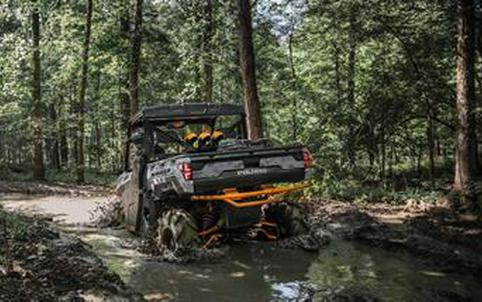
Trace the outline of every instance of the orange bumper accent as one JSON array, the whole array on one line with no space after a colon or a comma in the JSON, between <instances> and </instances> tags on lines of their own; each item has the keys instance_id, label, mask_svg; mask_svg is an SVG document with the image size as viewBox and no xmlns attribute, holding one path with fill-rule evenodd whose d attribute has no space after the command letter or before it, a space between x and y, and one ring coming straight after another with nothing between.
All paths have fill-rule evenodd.
<instances>
[{"instance_id":1,"label":"orange bumper accent","mask_svg":"<svg viewBox=\"0 0 482 302\"><path fill-rule=\"evenodd\" d=\"M281 201L280 196L295 191L303 189L311 185L308 183L299 184L270 188L247 192L238 192L232 189L226 190L224 194L206 195L195 195L191 197L191 200L196 201L223 201L227 203L232 206L239 208L259 206L266 204ZM257 198L255 197L264 198L263 199L252 201L242 201L249 198Z\"/></svg>"}]
</instances>

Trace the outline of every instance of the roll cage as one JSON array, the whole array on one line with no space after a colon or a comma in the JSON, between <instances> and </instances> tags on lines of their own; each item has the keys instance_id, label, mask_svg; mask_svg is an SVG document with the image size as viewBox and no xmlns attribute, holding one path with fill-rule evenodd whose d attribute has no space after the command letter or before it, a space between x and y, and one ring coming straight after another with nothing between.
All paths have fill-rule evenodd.
<instances>
[{"instance_id":1,"label":"roll cage","mask_svg":"<svg viewBox=\"0 0 482 302\"><path fill-rule=\"evenodd\" d=\"M145 107L132 117L130 121L130 127L131 137L128 143L134 143L142 146L144 154L148 160L153 157L155 152L155 147L160 138L163 142L179 144L185 150L189 150L189 146L178 134L179 130L187 126L194 125L207 125L212 130L216 129L217 122L220 117L228 116L239 117L239 119L229 127L235 129L240 138L246 138L246 121L244 108L240 105L226 104L189 103L184 104L164 105Z\"/></svg>"}]
</instances>

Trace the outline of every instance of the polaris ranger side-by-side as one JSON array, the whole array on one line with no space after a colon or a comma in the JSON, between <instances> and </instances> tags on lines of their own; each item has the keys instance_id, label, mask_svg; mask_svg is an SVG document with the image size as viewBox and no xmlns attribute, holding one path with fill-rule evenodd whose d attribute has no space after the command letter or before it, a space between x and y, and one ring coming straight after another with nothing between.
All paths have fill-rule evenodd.
<instances>
[{"instance_id":1,"label":"polaris ranger side-by-side","mask_svg":"<svg viewBox=\"0 0 482 302\"><path fill-rule=\"evenodd\" d=\"M305 146L298 144L274 146L267 140L248 140L246 136L245 113L242 105L193 103L148 107L143 109L130 120L130 169L119 176L116 191L122 202L122 218L127 228L144 236L152 236L159 249L175 250L199 246L209 246L231 232L249 230L251 234L273 239L301 234L307 230L297 204L282 202L283 194L306 187L305 180L312 161L311 154Z\"/></svg>"}]
</instances>

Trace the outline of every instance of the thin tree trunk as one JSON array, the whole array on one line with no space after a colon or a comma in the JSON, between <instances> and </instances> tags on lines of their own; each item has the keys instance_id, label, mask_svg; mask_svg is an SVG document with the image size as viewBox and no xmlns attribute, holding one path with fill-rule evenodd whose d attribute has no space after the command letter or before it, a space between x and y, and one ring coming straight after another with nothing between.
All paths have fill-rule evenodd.
<instances>
[{"instance_id":1,"label":"thin tree trunk","mask_svg":"<svg viewBox=\"0 0 482 302\"><path fill-rule=\"evenodd\" d=\"M433 184L435 176L435 171L434 152L435 152L434 133L433 118L434 114L433 105L431 101L427 99L427 125L426 132L427 140L427 144L429 159L429 175L428 173L429 179L432 183Z\"/></svg>"},{"instance_id":2,"label":"thin tree trunk","mask_svg":"<svg viewBox=\"0 0 482 302\"><path fill-rule=\"evenodd\" d=\"M69 149L65 124L66 123L62 122L60 128L60 158L61 166L67 167L69 163Z\"/></svg>"},{"instance_id":3,"label":"thin tree trunk","mask_svg":"<svg viewBox=\"0 0 482 302\"><path fill-rule=\"evenodd\" d=\"M68 169L76 170L76 165L78 161L78 138L77 123L69 123L69 121L66 121L67 128L68 132L69 152L71 158ZM78 113L77 87L77 86L74 82L76 77L74 75L71 80L69 99L70 105L70 116L76 116Z\"/></svg>"},{"instance_id":4,"label":"thin tree trunk","mask_svg":"<svg viewBox=\"0 0 482 302\"><path fill-rule=\"evenodd\" d=\"M248 138L253 139L260 139L263 135L261 111L256 82L254 46L253 45L252 32L251 9L249 0L239 0L239 15L240 37L240 66L246 115Z\"/></svg>"},{"instance_id":5,"label":"thin tree trunk","mask_svg":"<svg viewBox=\"0 0 482 302\"><path fill-rule=\"evenodd\" d=\"M205 81L203 73L204 64L205 58L203 54L204 50L203 48L204 46L204 33L202 27L202 22L205 21L203 18L204 11L203 4L204 1L193 1L193 14L195 27L195 31L192 37L193 43L195 49L193 53L194 71L193 69L194 75L194 84L193 91L189 93L191 98L197 101L201 100L204 96L204 89ZM183 103L186 101L182 98L181 103Z\"/></svg>"},{"instance_id":6,"label":"thin tree trunk","mask_svg":"<svg viewBox=\"0 0 482 302\"><path fill-rule=\"evenodd\" d=\"M124 144L123 163L123 169L128 171L129 165L129 153L130 145L127 141L130 136L130 131L129 122L131 113L130 112L129 80L129 75L130 69L128 69L126 74L122 73L122 69L119 73L119 92L121 103L120 105L122 114L122 128L123 128L121 140ZM121 15L120 22L120 29L123 39L129 40L129 11L128 9ZM129 62L129 55L126 55L126 62ZM128 49L126 49L126 54L128 54ZM125 132L125 138L123 135Z\"/></svg>"},{"instance_id":7,"label":"thin tree trunk","mask_svg":"<svg viewBox=\"0 0 482 302\"><path fill-rule=\"evenodd\" d=\"M97 172L100 172L101 168L101 162L102 142L101 127L100 122L98 117L93 119L94 129L94 134L95 140L93 139L95 143L94 147L95 155L95 164ZM101 103L101 72L99 68L96 73L95 99L97 106Z\"/></svg>"},{"instance_id":8,"label":"thin tree trunk","mask_svg":"<svg viewBox=\"0 0 482 302\"><path fill-rule=\"evenodd\" d=\"M297 96L295 95L293 96L292 105L291 115L292 121L292 137L295 142L297 141L298 133L298 124L297 117L298 107ZM291 71L292 79L292 90L295 91L296 89L296 72L294 64L293 51L293 37L291 33L289 36L288 44L289 56L289 62Z\"/></svg>"},{"instance_id":9,"label":"thin tree trunk","mask_svg":"<svg viewBox=\"0 0 482 302\"><path fill-rule=\"evenodd\" d=\"M333 43L334 53L333 51L334 57L334 65L335 71L334 69L335 75L334 79L335 81L335 88L336 92L337 102L340 102L342 97L341 77L340 66L340 50L339 46L335 43Z\"/></svg>"},{"instance_id":10,"label":"thin tree trunk","mask_svg":"<svg viewBox=\"0 0 482 302\"><path fill-rule=\"evenodd\" d=\"M203 62L204 76L204 100L207 102L213 102L213 58L212 54L213 50L212 47L213 25L213 17L212 13L213 9L212 0L206 0L204 7L204 12L205 22L203 40L204 58Z\"/></svg>"},{"instance_id":11,"label":"thin tree trunk","mask_svg":"<svg viewBox=\"0 0 482 302\"><path fill-rule=\"evenodd\" d=\"M114 112L114 109L112 109L110 124L110 135L111 137L110 142L110 146L111 150L116 150L118 149L118 145L116 144L116 140L112 139L112 138L116 137L115 125L116 123L116 116ZM117 163L117 158L115 154L112 158L112 170L113 172L117 172L118 167L119 167Z\"/></svg>"},{"instance_id":12,"label":"thin tree trunk","mask_svg":"<svg viewBox=\"0 0 482 302\"><path fill-rule=\"evenodd\" d=\"M58 117L58 129L59 151L59 164L60 168L68 166L68 161L69 149L67 137L67 129L62 109L63 109L63 104L65 100L65 96L63 93L60 98L60 102L59 102L57 115Z\"/></svg>"},{"instance_id":13,"label":"thin tree trunk","mask_svg":"<svg viewBox=\"0 0 482 302\"><path fill-rule=\"evenodd\" d=\"M340 52L340 48L335 41L333 43L334 52L333 50L334 72L334 82L336 94L336 102L338 103L342 101L342 88L341 83L340 56L341 56ZM340 161L340 165L342 166L345 159L345 155L343 155L341 151L338 157ZM371 162L372 164L375 160L375 156L374 156L372 161Z\"/></svg>"},{"instance_id":14,"label":"thin tree trunk","mask_svg":"<svg viewBox=\"0 0 482 302\"><path fill-rule=\"evenodd\" d=\"M355 98L355 90L356 56L357 43L355 35L356 25L356 13L354 9L352 9L350 16L349 43L348 64L347 95L347 99L349 111L348 126L348 137L347 150L346 150L350 167L350 168L354 168L356 163L355 144L354 124L352 116L354 114Z\"/></svg>"},{"instance_id":15,"label":"thin tree trunk","mask_svg":"<svg viewBox=\"0 0 482 302\"><path fill-rule=\"evenodd\" d=\"M32 1L33 8L31 17L32 19L33 46L32 59L33 68L32 75L32 116L34 140L33 145L33 171L34 179L39 180L45 179L45 171L43 151L43 113L41 95L41 75L40 52L40 25L39 16L38 1Z\"/></svg>"},{"instance_id":16,"label":"thin tree trunk","mask_svg":"<svg viewBox=\"0 0 482 302\"><path fill-rule=\"evenodd\" d=\"M96 122L95 125L95 129L96 147L96 170L99 171L101 170L101 130L99 124L99 122Z\"/></svg>"},{"instance_id":17,"label":"thin tree trunk","mask_svg":"<svg viewBox=\"0 0 482 302\"><path fill-rule=\"evenodd\" d=\"M59 142L58 137L59 137L58 128L58 115L54 104L49 105L49 115L51 123L54 125L54 129L51 134L50 156L52 166L56 169L60 168Z\"/></svg>"},{"instance_id":18,"label":"thin tree trunk","mask_svg":"<svg viewBox=\"0 0 482 302\"><path fill-rule=\"evenodd\" d=\"M86 17L85 32L83 49L82 58L82 73L81 78L79 98L78 135L78 145L77 178L77 182L82 183L85 181L85 173L84 150L84 127L85 119L84 115L85 111L85 97L87 86L88 76L90 39L91 33L91 25L93 6L93 0L87 0L86 5L87 12Z\"/></svg>"},{"instance_id":19,"label":"thin tree trunk","mask_svg":"<svg viewBox=\"0 0 482 302\"><path fill-rule=\"evenodd\" d=\"M128 170L129 168L129 161L130 145L129 141L128 141L131 135L130 125L129 124L131 112L130 114L130 103L129 94L124 92L122 92L122 98L121 96L122 104L121 104L123 115L123 119L122 123L123 127L125 130L125 137L122 138L121 141L124 142L123 166L124 170ZM130 81L125 81L127 87L129 82Z\"/></svg>"},{"instance_id":20,"label":"thin tree trunk","mask_svg":"<svg viewBox=\"0 0 482 302\"><path fill-rule=\"evenodd\" d=\"M380 174L380 178L383 183L385 183L386 175L386 142L385 131L385 127L382 127L381 132L381 159ZM383 119L383 123L385 123L385 116Z\"/></svg>"},{"instance_id":21,"label":"thin tree trunk","mask_svg":"<svg viewBox=\"0 0 482 302\"><path fill-rule=\"evenodd\" d=\"M422 153L422 148L418 148L416 160L417 166L417 177L421 178L422 176L422 168L421 164L422 160L422 156L423 152Z\"/></svg>"},{"instance_id":22,"label":"thin tree trunk","mask_svg":"<svg viewBox=\"0 0 482 302\"><path fill-rule=\"evenodd\" d=\"M464 193L476 174L476 148L473 113L474 93L474 51L475 47L474 26L474 0L458 0L457 6L458 14L457 66L457 102L456 100L457 116L456 147L455 158L455 169L454 190Z\"/></svg>"},{"instance_id":23,"label":"thin tree trunk","mask_svg":"<svg viewBox=\"0 0 482 302\"><path fill-rule=\"evenodd\" d=\"M142 10L143 0L136 0L135 12L134 27L134 31L132 36L131 49L131 54L129 67L130 67L129 89L130 99L130 114L132 115L136 114L139 109L140 104L139 97L139 81L140 59L141 50L142 34Z\"/></svg>"}]
</instances>

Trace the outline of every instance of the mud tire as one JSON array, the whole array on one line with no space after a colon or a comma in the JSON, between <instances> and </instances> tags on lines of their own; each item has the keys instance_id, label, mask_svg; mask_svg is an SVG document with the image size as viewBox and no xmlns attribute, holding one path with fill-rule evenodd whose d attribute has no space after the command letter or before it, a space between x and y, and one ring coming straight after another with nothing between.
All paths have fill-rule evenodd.
<instances>
[{"instance_id":1,"label":"mud tire","mask_svg":"<svg viewBox=\"0 0 482 302\"><path fill-rule=\"evenodd\" d=\"M264 216L267 222L270 222L278 224L280 235L283 239L284 238L296 236L303 235L308 233L309 229L305 221L306 211L303 205L299 203L289 202L281 202L268 205L264 210Z\"/></svg>"},{"instance_id":2,"label":"mud tire","mask_svg":"<svg viewBox=\"0 0 482 302\"><path fill-rule=\"evenodd\" d=\"M167 211L159 218L155 241L158 248L161 252L166 251L175 252L192 248L199 247L201 243L201 240L198 234L198 228L193 217L187 211L180 209L173 209Z\"/></svg>"},{"instance_id":3,"label":"mud tire","mask_svg":"<svg viewBox=\"0 0 482 302\"><path fill-rule=\"evenodd\" d=\"M158 203L149 195L147 195L144 200L143 209L142 207L141 214L139 230L140 235L144 238L150 238L154 235L156 230L158 226L158 217L160 209Z\"/></svg>"}]
</instances>

